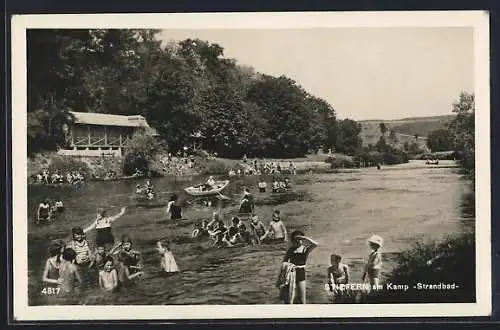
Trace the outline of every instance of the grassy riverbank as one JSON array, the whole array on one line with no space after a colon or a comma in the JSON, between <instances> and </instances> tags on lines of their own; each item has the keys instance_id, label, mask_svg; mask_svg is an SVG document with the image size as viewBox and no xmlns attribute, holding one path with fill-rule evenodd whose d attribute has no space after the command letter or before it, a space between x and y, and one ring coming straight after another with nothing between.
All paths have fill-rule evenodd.
<instances>
[{"instance_id":1,"label":"grassy riverbank","mask_svg":"<svg viewBox=\"0 0 500 330\"><path fill-rule=\"evenodd\" d=\"M40 153L28 158L28 178L39 173L44 169L48 167L50 172L58 170L64 173L69 170L79 170L88 174L92 173L102 177L106 172L111 171L121 174L124 166L122 157L110 157L78 158L66 156L61 156L54 152ZM194 156L195 163L192 168L185 167L183 171L184 175L225 175L232 169L243 168L241 159L215 158L211 158L200 156ZM286 169L291 160L295 164L298 173L303 173L311 170L316 173L330 173L331 164L327 163L328 155L319 155L313 154L305 157L288 159L265 159L266 162L280 162ZM150 169L161 174L168 175L171 174L165 171L159 159L167 155L158 155L158 160L150 163ZM344 164L352 164L352 158L342 154L334 154L334 157L340 162ZM182 164L183 160L174 157L173 164Z\"/></svg>"}]
</instances>

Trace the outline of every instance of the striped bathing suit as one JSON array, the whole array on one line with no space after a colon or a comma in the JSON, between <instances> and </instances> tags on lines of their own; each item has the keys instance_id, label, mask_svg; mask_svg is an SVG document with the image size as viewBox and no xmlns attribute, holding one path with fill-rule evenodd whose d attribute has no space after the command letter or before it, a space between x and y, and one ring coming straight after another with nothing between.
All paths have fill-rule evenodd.
<instances>
[{"instance_id":1,"label":"striped bathing suit","mask_svg":"<svg viewBox=\"0 0 500 330\"><path fill-rule=\"evenodd\" d=\"M89 244L87 240L83 240L82 242L78 242L74 240L73 239L67 247L73 249L76 253L76 261L75 259L76 264L81 265L90 262L90 260L91 252Z\"/></svg>"}]
</instances>

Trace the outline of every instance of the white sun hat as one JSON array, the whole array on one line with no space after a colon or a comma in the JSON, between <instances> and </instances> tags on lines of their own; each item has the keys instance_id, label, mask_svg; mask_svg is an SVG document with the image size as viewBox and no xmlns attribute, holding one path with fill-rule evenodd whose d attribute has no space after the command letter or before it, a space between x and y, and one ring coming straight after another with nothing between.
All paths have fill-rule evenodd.
<instances>
[{"instance_id":1,"label":"white sun hat","mask_svg":"<svg viewBox=\"0 0 500 330\"><path fill-rule=\"evenodd\" d=\"M368 242L376 244L382 247L384 242L383 243L383 238L378 235L372 235L368 240Z\"/></svg>"}]
</instances>

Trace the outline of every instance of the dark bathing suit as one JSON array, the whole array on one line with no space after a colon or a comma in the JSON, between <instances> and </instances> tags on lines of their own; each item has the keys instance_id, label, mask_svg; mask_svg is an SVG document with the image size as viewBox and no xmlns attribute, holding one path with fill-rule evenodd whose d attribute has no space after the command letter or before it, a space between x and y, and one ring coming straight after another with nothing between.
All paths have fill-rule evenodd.
<instances>
[{"instance_id":1,"label":"dark bathing suit","mask_svg":"<svg viewBox=\"0 0 500 330\"><path fill-rule=\"evenodd\" d=\"M296 273L296 282L298 283L305 280L305 267L307 258L309 251L308 247L304 249L304 252L297 252L293 251L297 248L290 248L287 252L289 262L300 267L297 267L295 271Z\"/></svg>"},{"instance_id":2,"label":"dark bathing suit","mask_svg":"<svg viewBox=\"0 0 500 330\"><path fill-rule=\"evenodd\" d=\"M177 220L182 219L182 214L181 207L173 203L170 207L171 220Z\"/></svg>"}]
</instances>

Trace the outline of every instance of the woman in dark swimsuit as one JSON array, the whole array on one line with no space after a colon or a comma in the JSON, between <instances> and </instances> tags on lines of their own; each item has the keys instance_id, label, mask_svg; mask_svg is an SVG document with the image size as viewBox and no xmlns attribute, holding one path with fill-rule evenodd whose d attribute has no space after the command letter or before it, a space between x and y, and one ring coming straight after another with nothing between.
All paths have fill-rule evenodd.
<instances>
[{"instance_id":1,"label":"woman in dark swimsuit","mask_svg":"<svg viewBox=\"0 0 500 330\"><path fill-rule=\"evenodd\" d=\"M182 218L182 210L180 206L178 204L178 196L175 194L173 194L170 199L169 203L167 205L167 211L166 209L167 214L170 214L170 219L173 220L181 220Z\"/></svg>"},{"instance_id":2,"label":"woman in dark swimsuit","mask_svg":"<svg viewBox=\"0 0 500 330\"><path fill-rule=\"evenodd\" d=\"M306 283L305 268L308 255L318 244L313 240L305 236L303 232L299 231L294 231L291 235L291 247L287 251L285 256L282 262L289 262L295 265L296 279L296 290L293 295L292 302L297 301L301 304L306 304Z\"/></svg>"}]
</instances>

